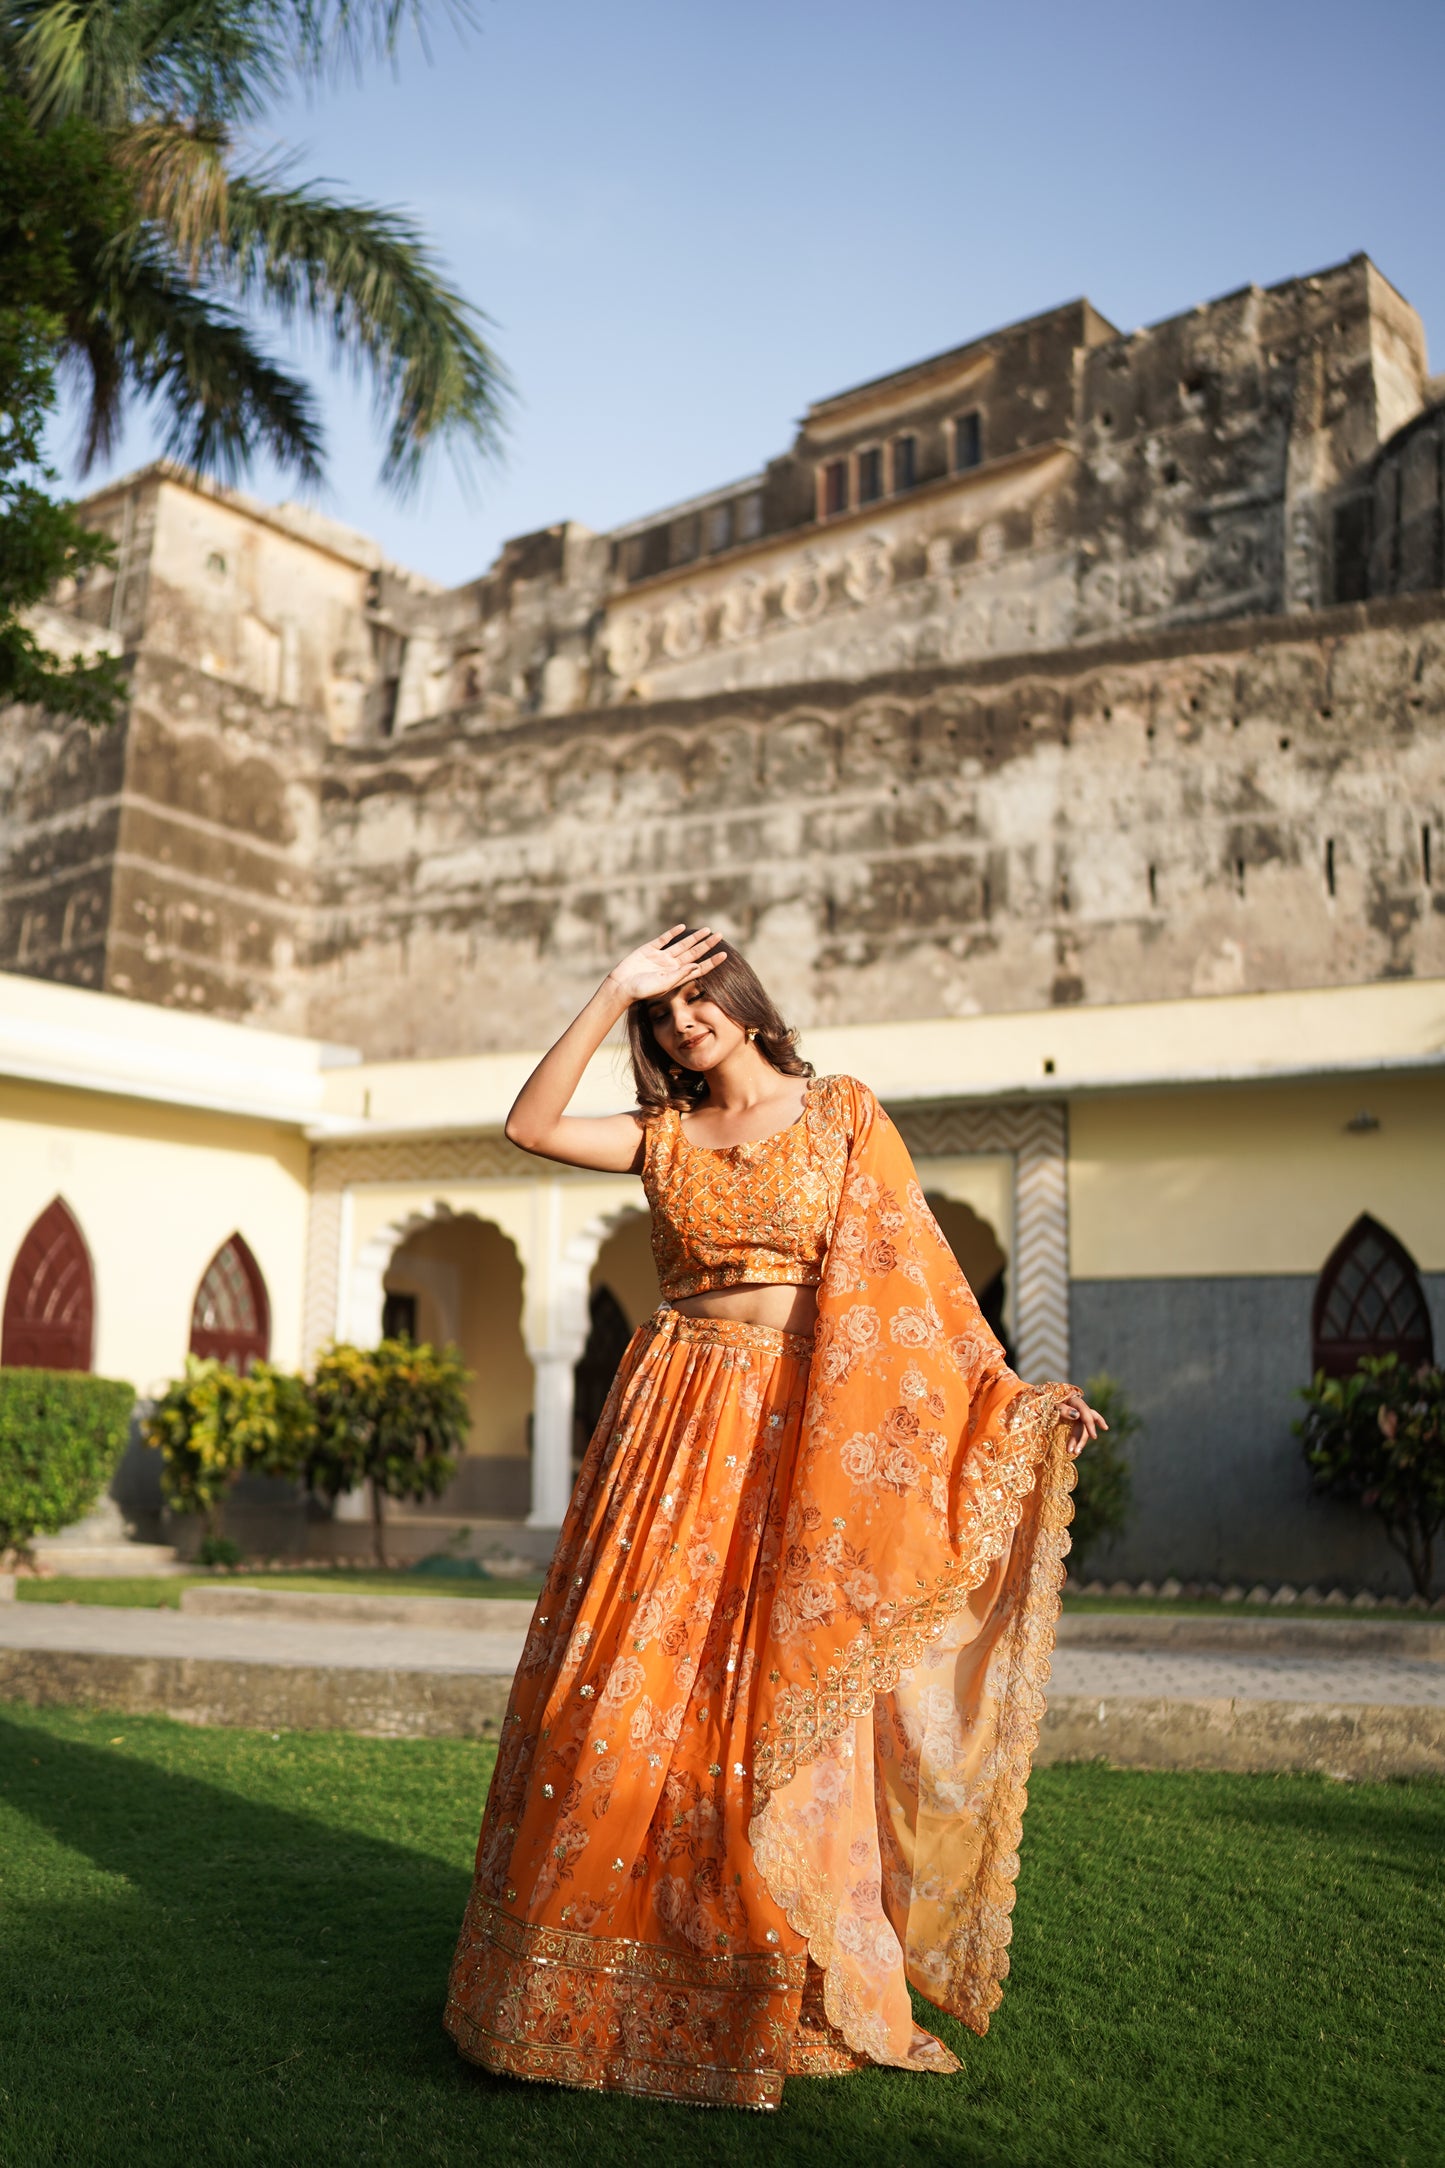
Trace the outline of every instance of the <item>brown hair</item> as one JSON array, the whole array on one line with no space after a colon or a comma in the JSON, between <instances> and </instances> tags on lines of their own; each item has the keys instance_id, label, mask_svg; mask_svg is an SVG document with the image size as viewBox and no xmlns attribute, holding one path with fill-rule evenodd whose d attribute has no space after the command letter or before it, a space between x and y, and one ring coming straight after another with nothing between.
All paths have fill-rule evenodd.
<instances>
[{"instance_id":1,"label":"brown hair","mask_svg":"<svg viewBox=\"0 0 1445 2168\"><path fill-rule=\"evenodd\" d=\"M704 992L730 1019L752 1033L757 1050L782 1075L812 1077L814 1068L796 1052L797 1032L787 1026L751 966L732 944L720 938L710 954L722 953L724 959L698 981ZM649 1013L652 1002L635 1002L627 1011L627 1029L638 1104L645 1118L652 1119L669 1106L685 1112L701 1104L707 1097L707 1078L681 1067L676 1073L658 1045ZM675 938L680 941L689 937L686 931Z\"/></svg>"}]
</instances>

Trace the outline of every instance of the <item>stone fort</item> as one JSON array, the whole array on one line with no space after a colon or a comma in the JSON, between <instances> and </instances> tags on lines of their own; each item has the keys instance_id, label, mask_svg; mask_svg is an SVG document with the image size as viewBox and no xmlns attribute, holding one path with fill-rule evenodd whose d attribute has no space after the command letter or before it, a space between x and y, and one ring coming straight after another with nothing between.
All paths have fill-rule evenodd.
<instances>
[{"instance_id":1,"label":"stone fort","mask_svg":"<svg viewBox=\"0 0 1445 2168\"><path fill-rule=\"evenodd\" d=\"M297 506L267 507L159 464L95 493L85 515L114 538L117 560L43 613L51 644L123 653L133 687L124 725L107 733L14 712L0 722L0 968L348 1043L374 1060L542 1045L619 951L668 920L706 918L741 941L797 1022L811 1026L1337 985L1445 971L1445 380L1430 380L1419 318L1369 260L1360 256L1318 275L1242 290L1131 334L1079 300L811 405L789 449L743 480L602 534L570 521L509 542L481 578L449 590L386 562L371 541Z\"/></svg>"}]
</instances>

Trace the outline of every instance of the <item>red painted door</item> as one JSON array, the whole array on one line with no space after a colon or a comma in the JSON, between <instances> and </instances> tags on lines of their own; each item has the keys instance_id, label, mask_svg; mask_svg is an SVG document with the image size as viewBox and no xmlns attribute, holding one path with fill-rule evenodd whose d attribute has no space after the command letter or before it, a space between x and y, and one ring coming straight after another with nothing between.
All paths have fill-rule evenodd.
<instances>
[{"instance_id":1,"label":"red painted door","mask_svg":"<svg viewBox=\"0 0 1445 2168\"><path fill-rule=\"evenodd\" d=\"M59 1197L40 1215L22 1242L9 1278L0 1337L0 1365L89 1372L92 1360L94 1320L94 1286L90 1260L77 1222Z\"/></svg>"}]
</instances>

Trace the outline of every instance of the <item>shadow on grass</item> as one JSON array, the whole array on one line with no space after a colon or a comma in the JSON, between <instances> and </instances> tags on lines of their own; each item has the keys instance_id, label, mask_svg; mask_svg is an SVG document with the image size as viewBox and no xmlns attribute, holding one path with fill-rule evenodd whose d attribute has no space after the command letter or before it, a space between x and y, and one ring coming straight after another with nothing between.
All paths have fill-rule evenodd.
<instances>
[{"instance_id":1,"label":"shadow on grass","mask_svg":"<svg viewBox=\"0 0 1445 2168\"><path fill-rule=\"evenodd\" d=\"M0 1962L0 2158L10 2168L163 2168L257 2162L308 2168L369 2163L635 2164L639 2150L687 2151L695 2162L877 2163L882 2132L889 2165L1000 2161L901 2114L921 2082L887 2072L794 2088L781 2118L715 2113L497 2080L460 2062L439 2024L446 1970L468 1888L468 1873L425 1854L114 1752L0 1717L0 1815L20 1816L47 1836L26 1879L6 1872Z\"/></svg>"}]
</instances>

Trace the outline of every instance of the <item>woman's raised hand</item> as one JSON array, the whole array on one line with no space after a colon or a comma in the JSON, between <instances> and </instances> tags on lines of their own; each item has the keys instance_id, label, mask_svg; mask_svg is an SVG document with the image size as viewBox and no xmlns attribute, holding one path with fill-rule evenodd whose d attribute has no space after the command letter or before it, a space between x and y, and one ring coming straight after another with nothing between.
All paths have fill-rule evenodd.
<instances>
[{"instance_id":1,"label":"woman's raised hand","mask_svg":"<svg viewBox=\"0 0 1445 2168\"><path fill-rule=\"evenodd\" d=\"M680 941L676 938L686 931L682 923L669 928L656 940L643 944L621 960L609 974L610 984L627 1003L656 999L705 976L723 960L716 935L706 926Z\"/></svg>"}]
</instances>

